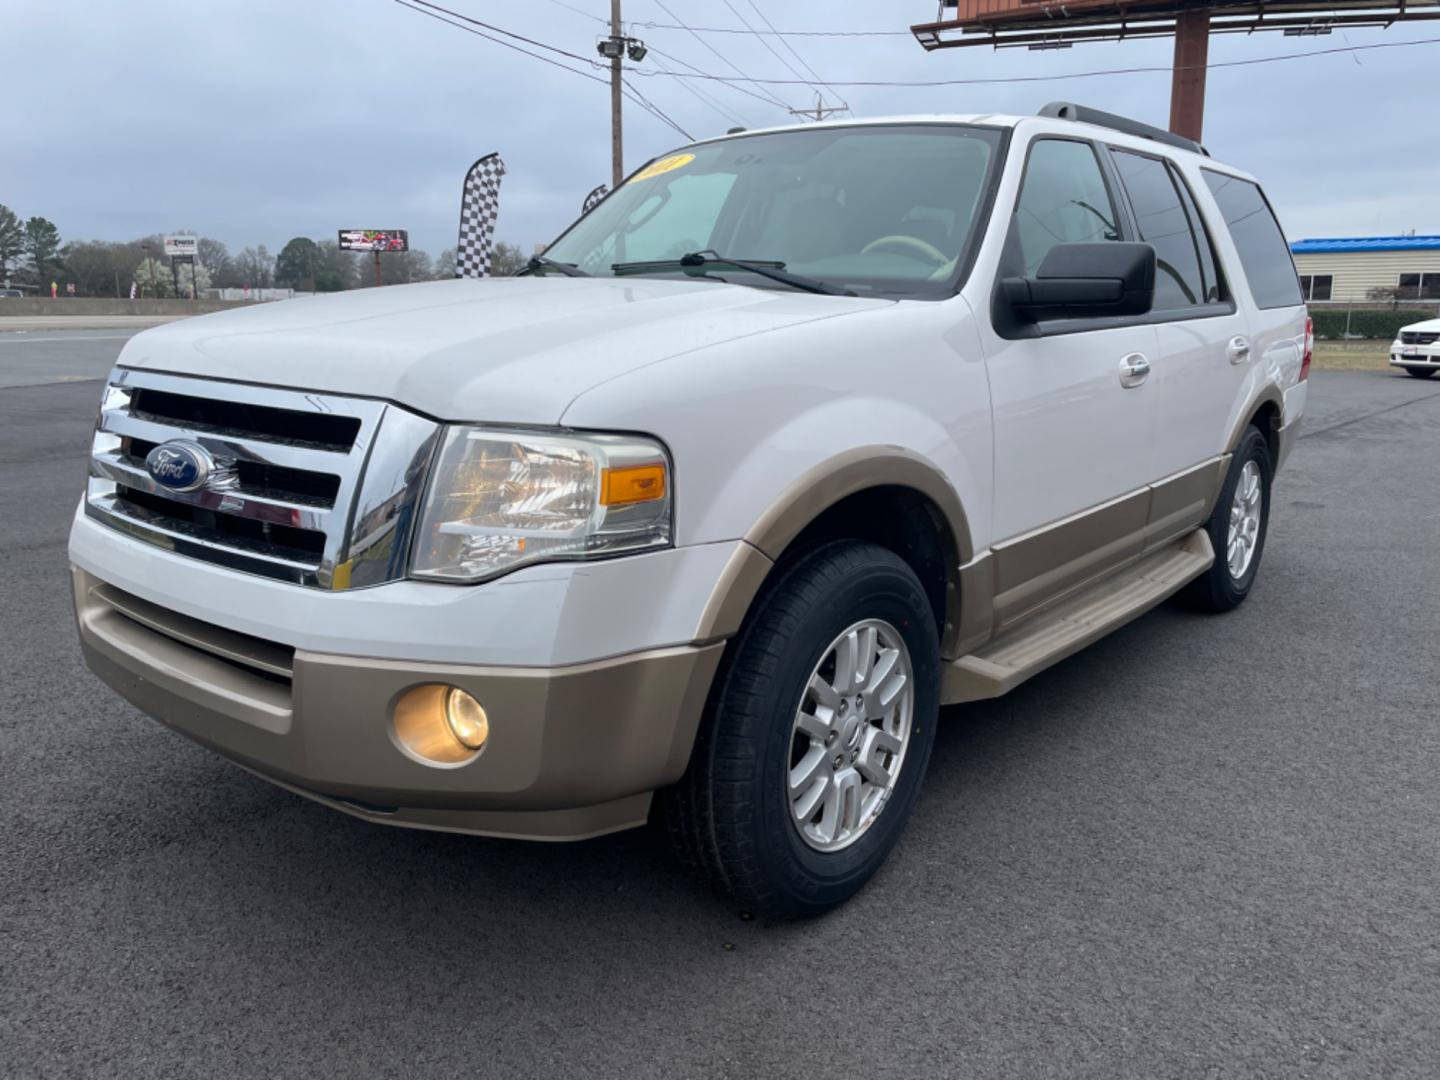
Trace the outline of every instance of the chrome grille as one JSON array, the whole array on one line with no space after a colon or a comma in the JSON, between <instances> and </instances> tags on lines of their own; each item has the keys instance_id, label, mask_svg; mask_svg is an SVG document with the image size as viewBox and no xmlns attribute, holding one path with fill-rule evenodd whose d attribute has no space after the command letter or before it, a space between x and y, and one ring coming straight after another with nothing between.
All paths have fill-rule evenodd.
<instances>
[{"instance_id":1,"label":"chrome grille","mask_svg":"<svg viewBox=\"0 0 1440 1080\"><path fill-rule=\"evenodd\" d=\"M1411 344L1428 345L1440 340L1440 332L1401 331L1400 336L1401 344Z\"/></svg>"},{"instance_id":2,"label":"chrome grille","mask_svg":"<svg viewBox=\"0 0 1440 1080\"><path fill-rule=\"evenodd\" d=\"M385 402L122 369L112 372L101 408L92 449L86 511L93 518L147 542L193 558L310 587L343 590L397 579L405 575L410 534L439 427L433 422ZM156 481L146 467L146 456L156 447L179 439L201 446L215 466L199 489L181 492Z\"/></svg>"}]
</instances>

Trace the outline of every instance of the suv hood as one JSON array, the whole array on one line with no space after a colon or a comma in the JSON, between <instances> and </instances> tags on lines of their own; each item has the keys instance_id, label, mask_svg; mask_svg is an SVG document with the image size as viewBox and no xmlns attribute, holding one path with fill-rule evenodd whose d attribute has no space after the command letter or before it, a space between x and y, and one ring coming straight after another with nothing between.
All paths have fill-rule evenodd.
<instances>
[{"instance_id":1,"label":"suv hood","mask_svg":"<svg viewBox=\"0 0 1440 1080\"><path fill-rule=\"evenodd\" d=\"M128 343L117 360L121 366L390 400L442 419L541 424L557 423L569 403L584 391L634 369L706 347L807 322L892 305L892 301L776 291L715 282L641 279L526 277L436 282L294 299L181 320L140 334Z\"/></svg>"}]
</instances>

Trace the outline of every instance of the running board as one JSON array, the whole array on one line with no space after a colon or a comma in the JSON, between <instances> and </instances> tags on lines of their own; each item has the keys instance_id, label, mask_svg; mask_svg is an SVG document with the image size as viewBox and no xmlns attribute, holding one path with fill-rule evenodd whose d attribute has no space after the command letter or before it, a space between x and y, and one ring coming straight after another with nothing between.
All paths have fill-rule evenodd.
<instances>
[{"instance_id":1,"label":"running board","mask_svg":"<svg viewBox=\"0 0 1440 1080\"><path fill-rule=\"evenodd\" d=\"M998 697L1033 676L1149 610L1209 569L1216 558L1208 534L1202 528L1144 557L1006 631L978 651L947 664L942 675L942 703L951 704Z\"/></svg>"}]
</instances>

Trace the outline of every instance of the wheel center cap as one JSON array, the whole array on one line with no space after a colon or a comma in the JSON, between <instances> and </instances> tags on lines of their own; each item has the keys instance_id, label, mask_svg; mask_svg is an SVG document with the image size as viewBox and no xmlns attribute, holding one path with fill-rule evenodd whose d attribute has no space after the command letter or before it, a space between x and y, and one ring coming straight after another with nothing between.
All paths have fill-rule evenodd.
<instances>
[{"instance_id":1,"label":"wheel center cap","mask_svg":"<svg viewBox=\"0 0 1440 1080\"><path fill-rule=\"evenodd\" d=\"M842 737L847 748L855 748L860 741L862 722L860 716L852 715L846 722L843 730Z\"/></svg>"}]
</instances>

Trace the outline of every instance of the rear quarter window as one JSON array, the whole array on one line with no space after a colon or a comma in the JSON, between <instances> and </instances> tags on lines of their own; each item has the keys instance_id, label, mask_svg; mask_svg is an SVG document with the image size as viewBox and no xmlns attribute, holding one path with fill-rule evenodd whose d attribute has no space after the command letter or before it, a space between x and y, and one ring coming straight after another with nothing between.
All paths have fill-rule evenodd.
<instances>
[{"instance_id":1,"label":"rear quarter window","mask_svg":"<svg viewBox=\"0 0 1440 1080\"><path fill-rule=\"evenodd\" d=\"M1251 182L1205 169L1202 174L1219 207L1223 219L1234 243L1256 305L1263 309L1297 306L1303 303L1299 281L1286 240L1270 207L1259 187Z\"/></svg>"}]
</instances>

